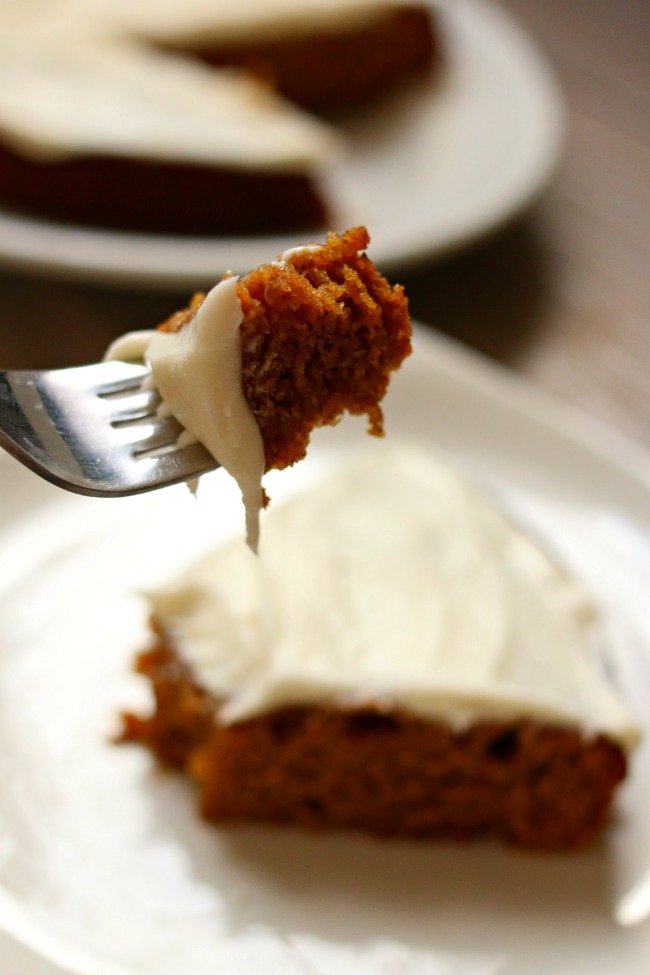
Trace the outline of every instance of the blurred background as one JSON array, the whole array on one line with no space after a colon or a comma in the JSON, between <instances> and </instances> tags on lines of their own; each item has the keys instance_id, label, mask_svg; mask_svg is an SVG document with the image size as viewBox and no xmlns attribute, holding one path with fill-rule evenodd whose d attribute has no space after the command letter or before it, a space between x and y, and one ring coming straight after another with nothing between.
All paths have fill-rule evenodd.
<instances>
[{"instance_id":1,"label":"blurred background","mask_svg":"<svg viewBox=\"0 0 650 975\"><path fill-rule=\"evenodd\" d=\"M646 0L571 0L499 0L500 6L514 15L539 43L557 71L568 108L568 137L560 166L543 193L527 210L487 237L409 271L390 273L405 284L415 317L503 363L645 444L650 438L650 223L648 216L650 161L649 6ZM113 337L127 330L150 327L187 302L188 288L161 291L37 276L0 266L0 368L43 368L95 361Z\"/></svg>"}]
</instances>

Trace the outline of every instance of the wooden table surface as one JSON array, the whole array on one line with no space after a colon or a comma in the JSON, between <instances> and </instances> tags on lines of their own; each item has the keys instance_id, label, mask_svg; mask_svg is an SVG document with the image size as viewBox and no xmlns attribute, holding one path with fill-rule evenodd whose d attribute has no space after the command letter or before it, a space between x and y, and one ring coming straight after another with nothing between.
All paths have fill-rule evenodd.
<instances>
[{"instance_id":1,"label":"wooden table surface","mask_svg":"<svg viewBox=\"0 0 650 975\"><path fill-rule=\"evenodd\" d=\"M414 316L467 342L647 444L650 440L650 131L650 82L647 53L650 48L650 7L645 0L502 0L538 37L557 66L566 91L570 113L569 145L560 173L535 207L506 230L465 253L404 277ZM184 295L131 292L44 280L0 271L0 365L4 368L49 367L97 359L110 339L127 329L149 327L186 299Z\"/></svg>"}]
</instances>

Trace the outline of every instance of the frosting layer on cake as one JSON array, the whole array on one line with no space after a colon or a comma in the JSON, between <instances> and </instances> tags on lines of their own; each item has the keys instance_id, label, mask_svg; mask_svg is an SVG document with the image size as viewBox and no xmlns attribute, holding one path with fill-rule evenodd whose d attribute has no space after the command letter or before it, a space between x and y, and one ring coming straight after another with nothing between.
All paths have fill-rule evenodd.
<instances>
[{"instance_id":1,"label":"frosting layer on cake","mask_svg":"<svg viewBox=\"0 0 650 975\"><path fill-rule=\"evenodd\" d=\"M284 705L325 704L397 707L461 727L481 718L529 718L580 726L587 733L603 732L631 747L638 732L627 708L607 681L594 647L594 609L578 585L519 529L443 464L414 448L380 447L347 464L313 492L271 510L265 522L259 560L238 541L225 545L168 585L149 594L152 610L200 684L224 701L219 720L233 723Z\"/></svg>"},{"instance_id":2,"label":"frosting layer on cake","mask_svg":"<svg viewBox=\"0 0 650 975\"><path fill-rule=\"evenodd\" d=\"M124 40L88 36L66 40L56 32L40 39L35 33L19 31L0 41L0 138L16 152L42 162L94 155L115 156L257 171L290 173L310 171L324 164L336 148L336 138L328 127L307 115L243 72L232 69L214 70L199 63Z\"/></svg>"}]
</instances>

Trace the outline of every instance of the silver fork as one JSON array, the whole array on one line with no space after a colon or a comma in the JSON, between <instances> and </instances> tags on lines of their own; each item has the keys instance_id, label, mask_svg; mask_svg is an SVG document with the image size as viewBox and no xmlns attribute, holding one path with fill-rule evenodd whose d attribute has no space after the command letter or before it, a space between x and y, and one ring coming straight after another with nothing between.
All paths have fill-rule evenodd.
<instances>
[{"instance_id":1,"label":"silver fork","mask_svg":"<svg viewBox=\"0 0 650 975\"><path fill-rule=\"evenodd\" d=\"M156 416L160 400L158 393L141 387L149 372L145 365L113 361L85 366L47 371L0 371L0 446L33 471L52 483L76 493L101 497L114 497L135 494L194 478L219 465L200 443L178 448L174 446L182 428L174 418Z\"/></svg>"}]
</instances>

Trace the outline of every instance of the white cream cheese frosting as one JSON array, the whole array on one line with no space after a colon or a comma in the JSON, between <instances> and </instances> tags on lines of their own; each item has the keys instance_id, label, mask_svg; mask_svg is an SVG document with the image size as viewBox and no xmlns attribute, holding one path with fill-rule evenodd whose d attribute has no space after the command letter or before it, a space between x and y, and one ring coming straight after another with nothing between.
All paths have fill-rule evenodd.
<instances>
[{"instance_id":1,"label":"white cream cheese frosting","mask_svg":"<svg viewBox=\"0 0 650 975\"><path fill-rule=\"evenodd\" d=\"M629 748L638 738L632 715L605 678L594 642L595 611L583 592L537 545L443 464L414 448L382 446L347 464L313 492L273 509L266 519L259 560L237 540L216 551L173 582L149 594L151 607L201 684L224 701L219 720L235 722L284 705L323 703L395 706L460 727L480 718L530 718L578 726L586 735L603 731Z\"/></svg>"},{"instance_id":2,"label":"white cream cheese frosting","mask_svg":"<svg viewBox=\"0 0 650 975\"><path fill-rule=\"evenodd\" d=\"M107 350L106 359L143 360L151 367L150 384L158 390L162 399L161 414L174 416L184 428L178 447L197 441L204 445L215 458L237 481L241 489L246 511L247 540L253 551L257 549L259 534L259 516L263 501L262 478L265 465L264 446L259 428L244 396L242 381L240 326L242 322L242 311L236 290L237 278L232 276L223 280L209 292L193 319L178 332L166 333L156 330L129 333L116 340Z\"/></svg>"},{"instance_id":3,"label":"white cream cheese frosting","mask_svg":"<svg viewBox=\"0 0 650 975\"><path fill-rule=\"evenodd\" d=\"M133 41L89 36L65 38L56 31L38 37L35 27L28 31L9 31L3 42L0 36L0 139L19 153L44 162L97 154L269 172L312 172L324 165L336 150L337 140L330 128L314 119L241 71L233 69L214 70L196 61L150 49ZM70 31L83 34L80 24Z\"/></svg>"},{"instance_id":4,"label":"white cream cheese frosting","mask_svg":"<svg viewBox=\"0 0 650 975\"><path fill-rule=\"evenodd\" d=\"M240 329L243 313L237 294L237 276L231 276L224 279L209 292L195 316L179 332L167 333L154 329L127 333L113 342L104 355L106 360L143 361L151 368L151 374L144 387L157 389L163 399L157 415L175 417L185 429L176 446L180 447L196 442L202 443L220 465L235 478L242 492L246 514L246 539L252 551L257 552L260 532L259 522L263 499L262 478L265 467L264 445L258 425L246 401L242 386L242 362ZM282 266L294 255L303 252L314 253L322 248L317 242L288 248L274 263Z\"/></svg>"}]
</instances>

